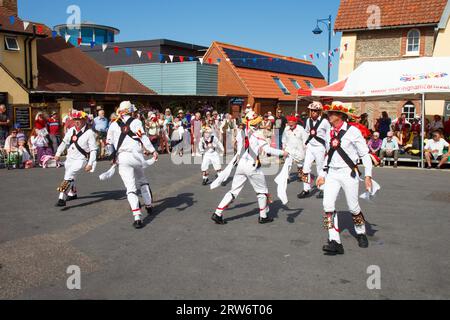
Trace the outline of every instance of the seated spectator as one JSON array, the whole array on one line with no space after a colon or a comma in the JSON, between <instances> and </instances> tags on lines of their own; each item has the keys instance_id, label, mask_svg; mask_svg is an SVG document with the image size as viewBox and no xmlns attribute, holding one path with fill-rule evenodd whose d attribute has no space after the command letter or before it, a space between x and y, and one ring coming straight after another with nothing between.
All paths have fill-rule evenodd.
<instances>
[{"instance_id":1,"label":"seated spectator","mask_svg":"<svg viewBox=\"0 0 450 320\"><path fill-rule=\"evenodd\" d=\"M394 138L394 133L392 132L388 132L387 136L383 141L380 154L380 162L381 160L380 166L383 167L384 165L384 158L387 157L393 157L394 159L394 168L397 168L398 164L399 152L399 146L397 142Z\"/></svg>"},{"instance_id":2,"label":"seated spectator","mask_svg":"<svg viewBox=\"0 0 450 320\"><path fill-rule=\"evenodd\" d=\"M32 147L32 148L35 152L36 157L35 160L40 164L41 164L41 160L43 156L48 155L53 156L53 153L51 148L50 147L50 143L47 137L47 130L45 129L39 130L35 128L34 130L33 128L30 138L30 143Z\"/></svg>"},{"instance_id":3,"label":"seated spectator","mask_svg":"<svg viewBox=\"0 0 450 320\"><path fill-rule=\"evenodd\" d=\"M432 134L432 139L428 140L424 150L425 150L425 155L427 162L427 168L430 169L432 168L432 160L440 161L438 165L437 164L437 169L441 169L443 165L447 163L450 156L450 150L444 155L444 148L449 148L449 143L442 138L440 131L434 131Z\"/></svg>"},{"instance_id":4,"label":"seated spectator","mask_svg":"<svg viewBox=\"0 0 450 320\"><path fill-rule=\"evenodd\" d=\"M26 140L24 139L19 139L18 146L18 151L20 156L22 160L22 167L27 168L32 168L33 166L33 162L30 154L26 146Z\"/></svg>"},{"instance_id":5,"label":"seated spectator","mask_svg":"<svg viewBox=\"0 0 450 320\"><path fill-rule=\"evenodd\" d=\"M434 135L434 131L439 130L445 129L444 128L444 127L441 116L437 115L436 114L430 124L430 130Z\"/></svg>"},{"instance_id":6,"label":"seated spectator","mask_svg":"<svg viewBox=\"0 0 450 320\"><path fill-rule=\"evenodd\" d=\"M383 141L380 139L380 135L378 132L374 132L371 139L369 140L368 145L370 152L371 157L375 165L378 166L380 162L380 161L379 157Z\"/></svg>"},{"instance_id":7,"label":"seated spectator","mask_svg":"<svg viewBox=\"0 0 450 320\"><path fill-rule=\"evenodd\" d=\"M18 133L17 129L13 129L11 132L11 134L6 138L5 142L5 146L4 148L7 153L16 152L18 151L18 136L17 138Z\"/></svg>"},{"instance_id":8,"label":"seated spectator","mask_svg":"<svg viewBox=\"0 0 450 320\"><path fill-rule=\"evenodd\" d=\"M402 155L404 152L404 148L409 140L412 134L411 131L411 124L407 123L403 128L399 136L399 140L398 142Z\"/></svg>"},{"instance_id":9,"label":"seated spectator","mask_svg":"<svg viewBox=\"0 0 450 320\"><path fill-rule=\"evenodd\" d=\"M420 154L422 149L422 141L420 133L417 131L412 131L412 133L409 140L406 144L404 149L408 154L416 156Z\"/></svg>"}]
</instances>

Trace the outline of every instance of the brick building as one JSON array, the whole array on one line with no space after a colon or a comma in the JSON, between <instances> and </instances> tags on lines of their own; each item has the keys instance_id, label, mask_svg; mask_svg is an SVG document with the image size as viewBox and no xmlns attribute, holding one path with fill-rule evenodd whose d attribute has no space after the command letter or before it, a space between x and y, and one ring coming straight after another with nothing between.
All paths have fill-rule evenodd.
<instances>
[{"instance_id":1,"label":"brick building","mask_svg":"<svg viewBox=\"0 0 450 320\"><path fill-rule=\"evenodd\" d=\"M252 105L258 113L275 112L276 107L281 107L288 114L295 111L295 103L298 90L325 86L327 83L320 71L311 62L303 60L255 50L218 42L213 42L204 57L206 62L218 63L218 94L228 98L231 111L235 114L239 114L248 103ZM306 105L302 105L299 111L306 110Z\"/></svg>"},{"instance_id":2,"label":"brick building","mask_svg":"<svg viewBox=\"0 0 450 320\"><path fill-rule=\"evenodd\" d=\"M347 44L348 50L342 54L339 69L339 80L343 79L352 71L364 62L369 61L380 61L406 59L421 57L444 56L450 56L450 30L447 25L449 20L450 6L447 0L431 0L427 1L417 0L342 0L335 24L335 32L342 32L342 46ZM382 111L387 111L393 119L405 111L410 119L420 114L421 106L421 101L398 101L396 102L367 102L354 104L362 113L367 112L372 123L379 117ZM443 115L444 110L444 101L427 102L426 116L437 114Z\"/></svg>"}]
</instances>

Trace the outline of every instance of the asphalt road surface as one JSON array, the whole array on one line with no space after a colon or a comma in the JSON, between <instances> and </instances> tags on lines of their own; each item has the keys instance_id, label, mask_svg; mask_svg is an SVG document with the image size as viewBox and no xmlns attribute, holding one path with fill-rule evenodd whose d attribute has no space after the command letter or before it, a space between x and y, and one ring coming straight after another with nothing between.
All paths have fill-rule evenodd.
<instances>
[{"instance_id":1,"label":"asphalt road surface","mask_svg":"<svg viewBox=\"0 0 450 320\"><path fill-rule=\"evenodd\" d=\"M360 249L352 233L351 221L342 193L338 202L345 255L333 257L323 255L321 248L327 238L322 226L322 202L315 198L300 201L296 197L300 187L298 181L288 185L289 205L284 208L276 198L270 214L277 220L272 224L259 226L256 197L250 185L246 186L241 195L226 213L229 225L217 226L209 218L230 185L212 191L201 185L200 165L175 165L164 155L157 164L147 170L156 200L155 215L146 218L144 230L134 230L122 183L118 175L106 183L98 181L97 176L108 168L108 163L100 163L95 175L83 173L78 182L79 198L63 210L54 206L57 199L56 188L63 177L63 169L0 170L0 299L270 299L450 299L450 253L448 249L450 218L450 171L384 168L375 170L375 178L383 187L373 203L362 201L362 206L369 223L370 249ZM68 290L68 266L79 266L81 273L81 290ZM378 283L372 278L379 270L381 290L367 285ZM273 176L268 178L271 193L277 193Z\"/></svg>"}]
</instances>

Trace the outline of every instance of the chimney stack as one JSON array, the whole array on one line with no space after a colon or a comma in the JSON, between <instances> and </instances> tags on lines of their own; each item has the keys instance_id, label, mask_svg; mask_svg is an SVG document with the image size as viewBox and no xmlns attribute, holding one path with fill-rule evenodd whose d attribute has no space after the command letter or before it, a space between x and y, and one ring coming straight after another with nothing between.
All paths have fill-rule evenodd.
<instances>
[{"instance_id":1,"label":"chimney stack","mask_svg":"<svg viewBox=\"0 0 450 320\"><path fill-rule=\"evenodd\" d=\"M17 0L0 0L0 7L4 7L9 10L16 16L18 16L18 11Z\"/></svg>"}]
</instances>

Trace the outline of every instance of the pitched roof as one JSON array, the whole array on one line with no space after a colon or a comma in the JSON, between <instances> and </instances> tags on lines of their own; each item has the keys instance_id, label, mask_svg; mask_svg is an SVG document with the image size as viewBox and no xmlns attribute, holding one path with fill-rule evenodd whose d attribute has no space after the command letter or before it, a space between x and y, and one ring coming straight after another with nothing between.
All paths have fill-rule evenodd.
<instances>
[{"instance_id":1,"label":"pitched roof","mask_svg":"<svg viewBox=\"0 0 450 320\"><path fill-rule=\"evenodd\" d=\"M218 42L214 42L212 46L216 46L225 58L226 63L229 63L250 94L255 98L263 98L283 100L295 100L298 89L294 84L295 80L303 89L309 88L305 80L310 82L315 87L322 87L328 85L323 76L317 68L309 61L246 48ZM289 95L284 94L273 78L278 78L284 85L290 93ZM238 51L240 58L232 59ZM242 57L248 57L248 61L243 63ZM251 60L256 58L256 62Z\"/></svg>"},{"instance_id":2,"label":"pitched roof","mask_svg":"<svg viewBox=\"0 0 450 320\"><path fill-rule=\"evenodd\" d=\"M380 7L381 19L381 27L389 27L411 25L438 24L443 14L445 8L447 4L447 0L429 0L425 1L421 0L341 0L340 6L335 24L335 30L338 31L368 29L367 22L371 14L367 12L369 7L373 5Z\"/></svg>"},{"instance_id":3,"label":"pitched roof","mask_svg":"<svg viewBox=\"0 0 450 320\"><path fill-rule=\"evenodd\" d=\"M0 6L0 32L6 32L24 34L29 35L33 35L33 25L42 27L42 29L38 28L37 32L37 36L46 36L51 34L51 30L43 24L31 22L25 30L24 27L23 20L18 17L15 13L4 7ZM9 17L14 16L14 22L12 25Z\"/></svg>"},{"instance_id":4,"label":"pitched roof","mask_svg":"<svg viewBox=\"0 0 450 320\"><path fill-rule=\"evenodd\" d=\"M80 93L104 93L139 94L148 95L155 94L155 92L144 86L136 80L127 74L110 72L87 55L60 37L53 38L41 39L37 41L38 61L39 78L37 91L63 92Z\"/></svg>"}]
</instances>

